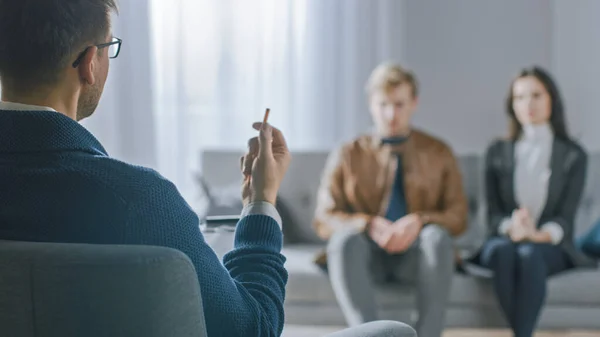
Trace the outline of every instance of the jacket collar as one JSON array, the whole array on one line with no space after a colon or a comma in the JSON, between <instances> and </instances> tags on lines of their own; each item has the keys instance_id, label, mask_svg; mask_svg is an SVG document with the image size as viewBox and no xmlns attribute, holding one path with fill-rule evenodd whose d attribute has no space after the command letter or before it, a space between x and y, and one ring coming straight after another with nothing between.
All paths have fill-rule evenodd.
<instances>
[{"instance_id":1,"label":"jacket collar","mask_svg":"<svg viewBox=\"0 0 600 337\"><path fill-rule=\"evenodd\" d=\"M383 137L374 130L371 130L370 134L371 142L371 146L375 149L388 149L392 151L390 152L396 153L400 153L406 151L406 149L411 147L411 144L414 142L415 134L419 132L411 128L410 134L407 136L405 141L394 144L395 143L386 142L384 137Z\"/></svg>"}]
</instances>

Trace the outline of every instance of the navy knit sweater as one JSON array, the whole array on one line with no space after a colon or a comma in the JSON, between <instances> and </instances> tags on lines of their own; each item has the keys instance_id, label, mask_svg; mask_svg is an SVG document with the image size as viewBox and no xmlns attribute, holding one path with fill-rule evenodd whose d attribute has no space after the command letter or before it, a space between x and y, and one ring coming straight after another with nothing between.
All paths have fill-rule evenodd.
<instances>
[{"instance_id":1,"label":"navy knit sweater","mask_svg":"<svg viewBox=\"0 0 600 337\"><path fill-rule=\"evenodd\" d=\"M0 111L0 239L43 242L156 245L178 249L190 257L197 271L209 336L279 336L283 330L284 316L283 305L287 275L284 265L285 259L280 253L282 246L282 233L275 219L264 215L249 215L239 222L235 236L235 249L224 257L223 265L205 241L199 229L199 219L171 183L152 170L131 165L109 158L100 143L82 126L62 114L46 111Z\"/></svg>"}]
</instances>

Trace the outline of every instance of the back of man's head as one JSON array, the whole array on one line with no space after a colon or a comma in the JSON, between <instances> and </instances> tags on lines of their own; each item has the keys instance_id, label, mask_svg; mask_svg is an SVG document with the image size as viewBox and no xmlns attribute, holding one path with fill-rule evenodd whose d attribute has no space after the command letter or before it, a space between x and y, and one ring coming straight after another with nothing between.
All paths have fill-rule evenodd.
<instances>
[{"instance_id":1,"label":"back of man's head","mask_svg":"<svg viewBox=\"0 0 600 337\"><path fill-rule=\"evenodd\" d=\"M4 90L9 90L15 93L24 93L55 85L61 81L65 69L73 63L77 57L87 46L104 42L110 31L110 13L117 10L115 0L0 0L0 77Z\"/></svg>"}]
</instances>

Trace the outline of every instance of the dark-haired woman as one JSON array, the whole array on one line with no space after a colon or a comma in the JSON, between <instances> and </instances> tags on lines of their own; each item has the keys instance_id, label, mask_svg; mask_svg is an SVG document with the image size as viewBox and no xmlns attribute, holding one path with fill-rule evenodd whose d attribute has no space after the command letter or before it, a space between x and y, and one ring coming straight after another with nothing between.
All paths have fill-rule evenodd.
<instances>
[{"instance_id":1,"label":"dark-haired woman","mask_svg":"<svg viewBox=\"0 0 600 337\"><path fill-rule=\"evenodd\" d=\"M509 139L494 142L487 151L485 167L485 178L490 238L485 242L477 259L480 264L494 271L494 288L501 307L516 337L529 337L533 335L546 294L546 281L547 277L588 262L573 246L574 217L581 197L586 175L587 154L567 133L564 108L558 88L549 74L538 66L521 71L511 84L506 107L511 126Z\"/></svg>"}]
</instances>

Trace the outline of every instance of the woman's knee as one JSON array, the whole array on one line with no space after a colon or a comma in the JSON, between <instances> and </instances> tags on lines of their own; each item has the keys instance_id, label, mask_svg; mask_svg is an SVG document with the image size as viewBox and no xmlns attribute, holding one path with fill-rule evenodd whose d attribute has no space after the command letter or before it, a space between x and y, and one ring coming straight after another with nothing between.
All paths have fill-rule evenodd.
<instances>
[{"instance_id":1,"label":"woman's knee","mask_svg":"<svg viewBox=\"0 0 600 337\"><path fill-rule=\"evenodd\" d=\"M538 246L533 243L522 243L517 246L516 250L518 263L522 268L530 270L534 270L543 265L543 258Z\"/></svg>"},{"instance_id":2,"label":"woman's knee","mask_svg":"<svg viewBox=\"0 0 600 337\"><path fill-rule=\"evenodd\" d=\"M486 243L483 250L482 255L482 263L489 265L494 265L498 263L507 262L511 262L515 260L516 252L515 244L507 238L493 238Z\"/></svg>"}]
</instances>

